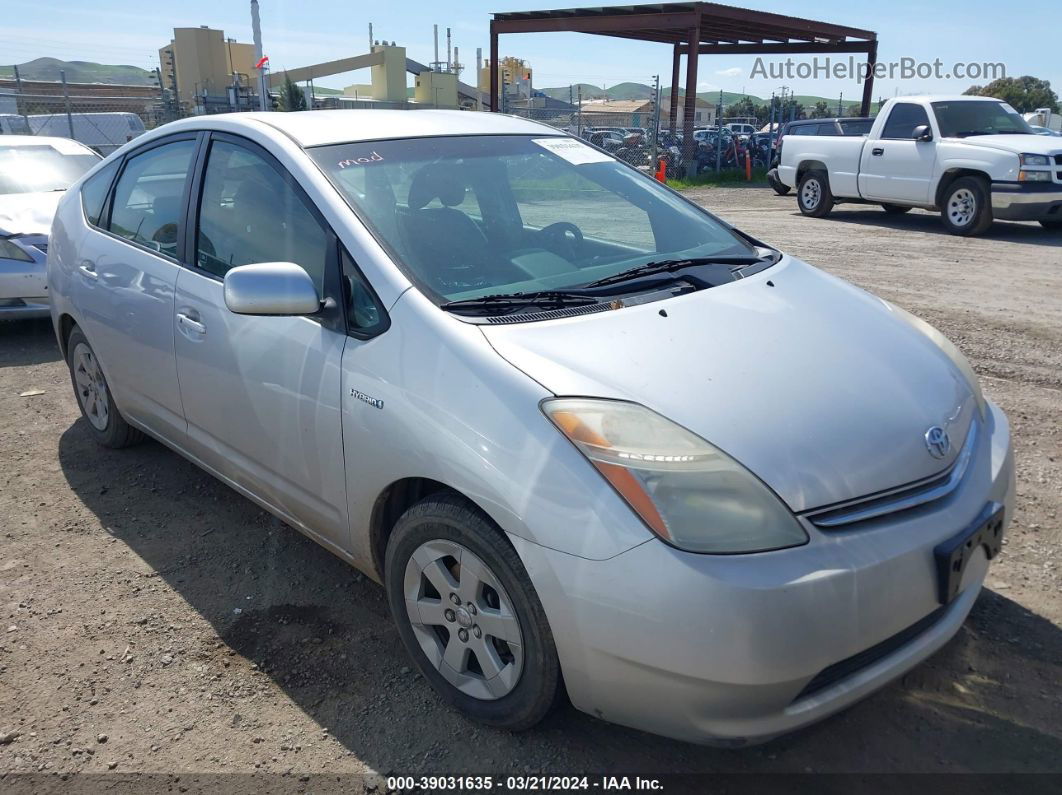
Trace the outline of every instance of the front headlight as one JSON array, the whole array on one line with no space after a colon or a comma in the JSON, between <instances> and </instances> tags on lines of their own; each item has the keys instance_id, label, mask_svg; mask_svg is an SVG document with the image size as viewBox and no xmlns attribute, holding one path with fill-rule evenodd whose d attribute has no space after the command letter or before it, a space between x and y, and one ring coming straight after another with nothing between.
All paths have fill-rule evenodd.
<instances>
[{"instance_id":1,"label":"front headlight","mask_svg":"<svg viewBox=\"0 0 1062 795\"><path fill-rule=\"evenodd\" d=\"M1051 172L1047 171L1032 171L1020 170L1018 176L1018 180L1021 182L1049 182L1052 178Z\"/></svg>"},{"instance_id":2,"label":"front headlight","mask_svg":"<svg viewBox=\"0 0 1062 795\"><path fill-rule=\"evenodd\" d=\"M1048 156L1035 154L1020 154L1020 161L1022 166L1046 166L1050 165L1050 160Z\"/></svg>"},{"instance_id":3,"label":"front headlight","mask_svg":"<svg viewBox=\"0 0 1062 795\"><path fill-rule=\"evenodd\" d=\"M978 377L964 354L938 330L922 319L883 299L880 299L890 311L896 314L898 318L902 320L926 336L941 349L962 373L975 397L977 406L982 419L986 419L987 411L985 400Z\"/></svg>"},{"instance_id":4,"label":"front headlight","mask_svg":"<svg viewBox=\"0 0 1062 795\"><path fill-rule=\"evenodd\" d=\"M0 238L0 259L8 259L25 262L34 262L33 258L24 250L8 239Z\"/></svg>"},{"instance_id":5,"label":"front headlight","mask_svg":"<svg viewBox=\"0 0 1062 795\"><path fill-rule=\"evenodd\" d=\"M672 545L691 552L712 553L750 553L800 545L809 539L793 515L762 482L729 456L687 430L639 404L603 399L579 398L558 398L545 400L541 405L547 416L608 481L653 532Z\"/></svg>"}]
</instances>

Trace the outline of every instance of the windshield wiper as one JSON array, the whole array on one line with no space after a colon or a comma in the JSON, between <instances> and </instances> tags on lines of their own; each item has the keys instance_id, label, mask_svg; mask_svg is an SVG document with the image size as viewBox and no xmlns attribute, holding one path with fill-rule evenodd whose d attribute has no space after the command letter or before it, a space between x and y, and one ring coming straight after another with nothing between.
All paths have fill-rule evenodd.
<instances>
[{"instance_id":1,"label":"windshield wiper","mask_svg":"<svg viewBox=\"0 0 1062 795\"><path fill-rule=\"evenodd\" d=\"M704 265L746 266L760 262L764 257L751 256L740 256L701 257L695 258L661 260L646 263L597 280L584 285L585 288L599 287L614 284L639 278L643 276L675 271L690 267Z\"/></svg>"},{"instance_id":2,"label":"windshield wiper","mask_svg":"<svg viewBox=\"0 0 1062 795\"><path fill-rule=\"evenodd\" d=\"M594 304L600 301L592 295L571 291L536 291L534 292L520 292L504 294L496 294L447 302L439 306L446 311L466 309L504 312L530 306L557 308L567 306L578 306Z\"/></svg>"}]
</instances>

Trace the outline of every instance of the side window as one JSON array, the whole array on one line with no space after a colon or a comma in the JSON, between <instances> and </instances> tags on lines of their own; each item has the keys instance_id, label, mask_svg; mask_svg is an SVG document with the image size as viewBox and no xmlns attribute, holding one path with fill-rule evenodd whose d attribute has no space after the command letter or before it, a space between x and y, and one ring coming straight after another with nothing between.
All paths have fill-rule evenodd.
<instances>
[{"instance_id":1,"label":"side window","mask_svg":"<svg viewBox=\"0 0 1062 795\"><path fill-rule=\"evenodd\" d=\"M86 218L91 225L99 228L109 189L121 161L117 160L95 174L82 185L81 192L81 197L83 208Z\"/></svg>"},{"instance_id":2,"label":"side window","mask_svg":"<svg viewBox=\"0 0 1062 795\"><path fill-rule=\"evenodd\" d=\"M894 106L885 125L882 135L883 139L912 139L914 128L920 125L928 125L929 121L925 109L920 105L909 103L899 103Z\"/></svg>"},{"instance_id":3,"label":"side window","mask_svg":"<svg viewBox=\"0 0 1062 795\"><path fill-rule=\"evenodd\" d=\"M793 127L788 131L787 135L816 135L817 125L799 125Z\"/></svg>"},{"instance_id":4,"label":"side window","mask_svg":"<svg viewBox=\"0 0 1062 795\"><path fill-rule=\"evenodd\" d=\"M343 289L345 296L348 328L359 336L370 336L381 333L389 326L389 321L373 290L358 269L349 254L343 249L342 256Z\"/></svg>"},{"instance_id":5,"label":"side window","mask_svg":"<svg viewBox=\"0 0 1062 795\"><path fill-rule=\"evenodd\" d=\"M817 135L822 136L834 136L838 135L836 124L833 121L828 123L820 123L817 127Z\"/></svg>"},{"instance_id":6,"label":"side window","mask_svg":"<svg viewBox=\"0 0 1062 795\"><path fill-rule=\"evenodd\" d=\"M128 159L116 185L109 228L112 233L172 257L176 257L180 215L185 181L191 164L196 144L194 140L183 140L157 147Z\"/></svg>"},{"instance_id":7,"label":"side window","mask_svg":"<svg viewBox=\"0 0 1062 795\"><path fill-rule=\"evenodd\" d=\"M197 237L197 263L201 269L221 277L232 267L259 262L294 262L306 270L313 280L320 296L324 294L324 279L330 235L304 203L291 184L264 158L247 148L222 140L216 140L211 145L204 176L199 211Z\"/></svg>"}]
</instances>

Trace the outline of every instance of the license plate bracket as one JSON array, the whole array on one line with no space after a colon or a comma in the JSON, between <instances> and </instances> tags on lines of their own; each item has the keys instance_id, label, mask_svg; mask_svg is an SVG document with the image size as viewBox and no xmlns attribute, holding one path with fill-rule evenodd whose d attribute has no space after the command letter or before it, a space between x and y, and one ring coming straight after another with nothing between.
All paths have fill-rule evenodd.
<instances>
[{"instance_id":1,"label":"license plate bracket","mask_svg":"<svg viewBox=\"0 0 1062 795\"><path fill-rule=\"evenodd\" d=\"M988 559L994 558L1002 548L1004 508L999 502L989 502L971 524L959 533L937 545L934 550L938 581L938 598L941 604L949 604L957 595L965 568L970 558L978 548L983 548Z\"/></svg>"}]
</instances>

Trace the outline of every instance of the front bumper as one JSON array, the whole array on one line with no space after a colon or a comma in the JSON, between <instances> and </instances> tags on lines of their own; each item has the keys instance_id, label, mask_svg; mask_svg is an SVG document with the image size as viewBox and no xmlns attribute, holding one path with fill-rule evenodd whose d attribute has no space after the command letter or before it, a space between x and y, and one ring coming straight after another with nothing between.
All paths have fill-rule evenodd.
<instances>
[{"instance_id":1,"label":"front bumper","mask_svg":"<svg viewBox=\"0 0 1062 795\"><path fill-rule=\"evenodd\" d=\"M1052 220L1062 221L1062 186L1054 182L1034 183L1007 183L997 182L992 184L992 203L993 217L1002 220L1027 221Z\"/></svg>"},{"instance_id":2,"label":"front bumper","mask_svg":"<svg viewBox=\"0 0 1062 795\"><path fill-rule=\"evenodd\" d=\"M1009 429L1003 413L992 405L975 458L961 486L942 502L840 531L821 531L807 523L811 542L802 547L752 555L713 556L684 553L654 539L606 561L589 561L514 539L546 610L555 638L569 695L576 707L605 720L688 741L711 744L739 744L762 741L823 718L858 701L931 655L955 635L976 599L989 564L982 551L972 555L956 598L942 609L938 601L933 547L970 523L990 499L1005 505L1005 523L1012 514L1014 481ZM821 686L809 688L824 673L883 646L865 665L850 666Z\"/></svg>"},{"instance_id":3,"label":"front bumper","mask_svg":"<svg viewBox=\"0 0 1062 795\"><path fill-rule=\"evenodd\" d=\"M50 313L50 302L46 280L46 251L47 237L42 235L18 237L20 247L34 260L29 262L15 259L0 258L0 319L16 319L36 317L47 317Z\"/></svg>"}]
</instances>

